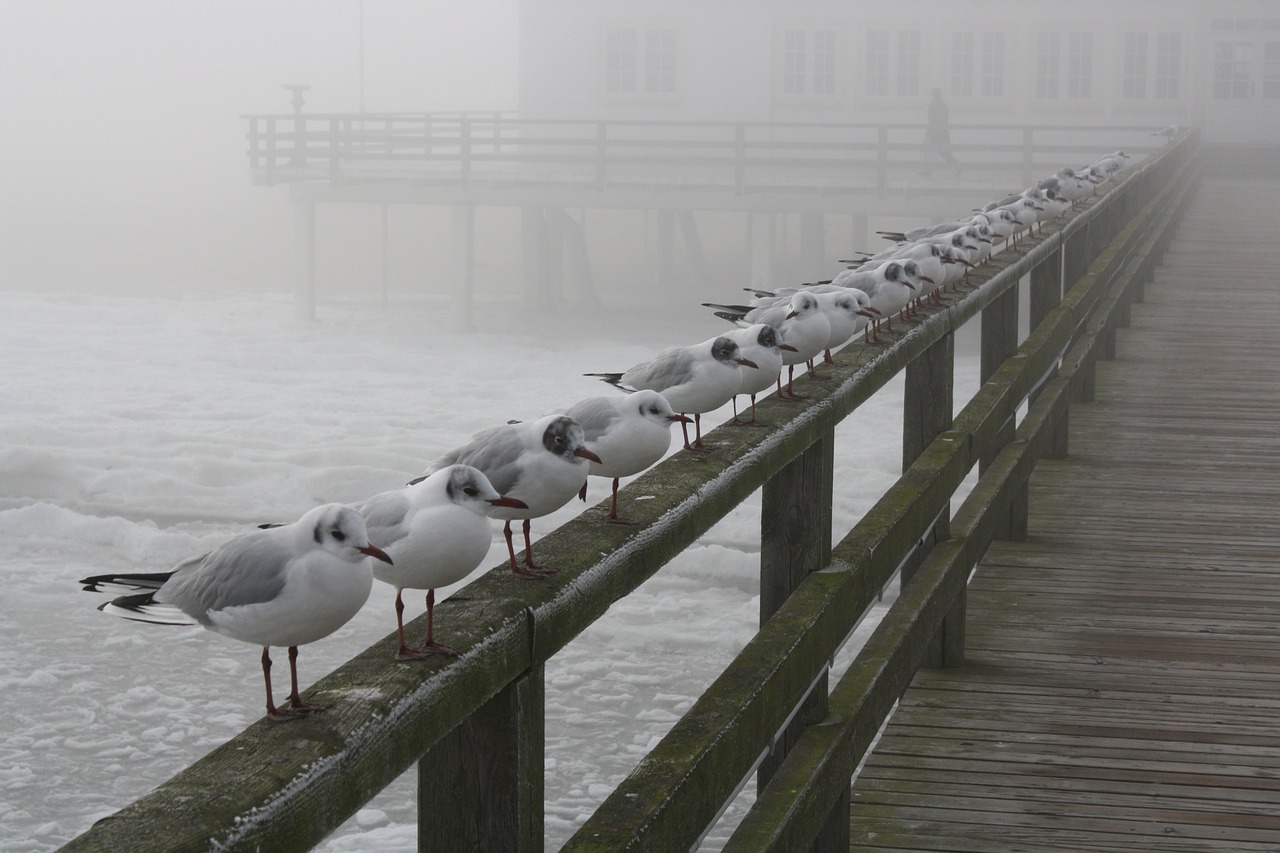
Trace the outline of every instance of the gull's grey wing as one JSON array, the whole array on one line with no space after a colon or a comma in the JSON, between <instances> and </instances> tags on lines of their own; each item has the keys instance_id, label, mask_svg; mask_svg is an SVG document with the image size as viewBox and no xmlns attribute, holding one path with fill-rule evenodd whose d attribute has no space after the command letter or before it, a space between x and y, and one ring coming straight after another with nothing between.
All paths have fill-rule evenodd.
<instances>
[{"instance_id":1,"label":"gull's grey wing","mask_svg":"<svg viewBox=\"0 0 1280 853\"><path fill-rule=\"evenodd\" d=\"M209 612L268 601L276 597L284 586L286 565L294 555L278 536L265 532L244 535L233 539L206 555L184 562L166 584L153 595L155 601L174 605L204 625L210 624Z\"/></svg>"},{"instance_id":2,"label":"gull's grey wing","mask_svg":"<svg viewBox=\"0 0 1280 853\"><path fill-rule=\"evenodd\" d=\"M385 549L405 536L408 532L403 523L408 514L411 504L404 490L391 490L373 496L353 508L364 518L370 541Z\"/></svg>"},{"instance_id":3,"label":"gull's grey wing","mask_svg":"<svg viewBox=\"0 0 1280 853\"><path fill-rule=\"evenodd\" d=\"M636 389L646 389L662 391L688 382L693 376L695 357L687 348L673 347L662 351L653 360L633 367L625 373L622 378L624 384Z\"/></svg>"},{"instance_id":4,"label":"gull's grey wing","mask_svg":"<svg viewBox=\"0 0 1280 853\"><path fill-rule=\"evenodd\" d=\"M500 425L486 429L474 434L470 442L446 452L431 462L420 479L424 478L444 468L457 464L469 464L461 457L473 453L476 447L492 442L499 442L508 434L513 434L510 425Z\"/></svg>"},{"instance_id":5,"label":"gull's grey wing","mask_svg":"<svg viewBox=\"0 0 1280 853\"><path fill-rule=\"evenodd\" d=\"M617 408L610 399L598 397L583 399L567 410L564 414L579 424L583 429L585 440L590 443L596 440L610 428L621 416Z\"/></svg>"},{"instance_id":6,"label":"gull's grey wing","mask_svg":"<svg viewBox=\"0 0 1280 853\"><path fill-rule=\"evenodd\" d=\"M517 481L522 471L519 461L521 456L527 449L526 444L519 432L511 426L500 426L478 433L475 440L451 454L453 460L450 464L465 464L476 468L485 474L499 494L507 494Z\"/></svg>"}]
</instances>

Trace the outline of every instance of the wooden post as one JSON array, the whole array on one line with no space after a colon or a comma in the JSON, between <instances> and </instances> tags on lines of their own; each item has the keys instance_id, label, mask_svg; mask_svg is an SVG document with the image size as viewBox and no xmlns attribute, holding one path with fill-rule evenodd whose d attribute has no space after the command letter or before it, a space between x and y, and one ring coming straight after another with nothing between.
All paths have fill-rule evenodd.
<instances>
[{"instance_id":1,"label":"wooden post","mask_svg":"<svg viewBox=\"0 0 1280 853\"><path fill-rule=\"evenodd\" d=\"M607 152L607 126L605 122L597 122L596 127L595 174L596 192L604 192L607 174L606 170Z\"/></svg>"},{"instance_id":2,"label":"wooden post","mask_svg":"<svg viewBox=\"0 0 1280 853\"><path fill-rule=\"evenodd\" d=\"M876 184L878 198L885 198L887 185L888 128L881 125L878 129L877 141L876 164L877 173Z\"/></svg>"},{"instance_id":3,"label":"wooden post","mask_svg":"<svg viewBox=\"0 0 1280 853\"><path fill-rule=\"evenodd\" d=\"M389 305L389 205L384 203L380 206L381 244L381 276L382 280L381 305L385 310Z\"/></svg>"},{"instance_id":4,"label":"wooden post","mask_svg":"<svg viewBox=\"0 0 1280 853\"><path fill-rule=\"evenodd\" d=\"M801 212L800 217L800 230L799 275L806 281L821 278L829 269L825 252L825 231L823 214L819 212Z\"/></svg>"},{"instance_id":5,"label":"wooden post","mask_svg":"<svg viewBox=\"0 0 1280 853\"><path fill-rule=\"evenodd\" d=\"M735 126L735 161L734 165L735 171L735 193L740 196L745 192L746 170L746 130L745 125L740 124Z\"/></svg>"},{"instance_id":6,"label":"wooden post","mask_svg":"<svg viewBox=\"0 0 1280 853\"><path fill-rule=\"evenodd\" d=\"M1008 289L982 312L981 333L980 378L983 383L991 377L1004 361L1016 353L1018 345L1019 288L1015 286ZM1011 501L1008 522L996 530L995 537L1006 539L1023 539L1026 533L1029 486L1024 485ZM987 448L980 454L979 471L984 472L1003 446L1014 438L1016 427L1012 414Z\"/></svg>"},{"instance_id":7,"label":"wooden post","mask_svg":"<svg viewBox=\"0 0 1280 853\"><path fill-rule=\"evenodd\" d=\"M298 317L304 320L315 320L316 296L315 225L315 203L308 201L294 202L295 218L295 310Z\"/></svg>"},{"instance_id":8,"label":"wooden post","mask_svg":"<svg viewBox=\"0 0 1280 853\"><path fill-rule=\"evenodd\" d=\"M767 289L772 286L773 270L773 251L775 218L774 214L762 212L749 212L748 254L749 258L749 281L752 288Z\"/></svg>"},{"instance_id":9,"label":"wooden post","mask_svg":"<svg viewBox=\"0 0 1280 853\"><path fill-rule=\"evenodd\" d=\"M711 274L706 261L706 256L698 227L695 212L691 210L679 210L676 214L682 240L696 290L695 292L701 294L710 290Z\"/></svg>"},{"instance_id":10,"label":"wooden post","mask_svg":"<svg viewBox=\"0 0 1280 853\"><path fill-rule=\"evenodd\" d=\"M508 686L450 732L418 761L418 847L420 851L509 851L513 853L539 853L543 848L545 693L543 666L537 666L521 679Z\"/></svg>"},{"instance_id":11,"label":"wooden post","mask_svg":"<svg viewBox=\"0 0 1280 853\"><path fill-rule=\"evenodd\" d=\"M908 364L905 375L903 433L903 471L907 469L938 435L951 427L954 389L954 335L949 333L936 342L923 354ZM965 596L963 591L925 654L922 665L930 667L950 667L964 665L964 630ZM902 566L900 583L905 588L935 544L950 537L950 511L944 511L911 559Z\"/></svg>"},{"instance_id":12,"label":"wooden post","mask_svg":"<svg viewBox=\"0 0 1280 853\"><path fill-rule=\"evenodd\" d=\"M762 624L774 613L808 574L830 564L832 529L831 514L834 462L834 436L828 433L766 482L762 488L760 613ZM756 773L758 789L762 791L806 726L822 721L827 713L828 678L824 673L800 708L790 727ZM847 793L836 805L813 848L816 853L847 853L849 848L848 819L850 805Z\"/></svg>"},{"instance_id":13,"label":"wooden post","mask_svg":"<svg viewBox=\"0 0 1280 853\"><path fill-rule=\"evenodd\" d=\"M1029 293L1030 330L1034 331L1053 308L1060 304L1062 295L1062 251L1060 247L1031 271Z\"/></svg>"}]
</instances>

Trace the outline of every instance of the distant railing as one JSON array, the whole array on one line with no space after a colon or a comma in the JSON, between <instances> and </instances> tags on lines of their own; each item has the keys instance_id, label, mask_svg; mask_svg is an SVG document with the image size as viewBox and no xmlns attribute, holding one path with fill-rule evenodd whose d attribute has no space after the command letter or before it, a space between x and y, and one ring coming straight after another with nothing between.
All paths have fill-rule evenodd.
<instances>
[{"instance_id":1,"label":"distant railing","mask_svg":"<svg viewBox=\"0 0 1280 853\"><path fill-rule=\"evenodd\" d=\"M761 629L751 642L568 842L566 851L685 851L695 846L745 780L758 771L761 794L725 848L734 851L848 850L849 778L918 666L956 666L964 655L964 593L967 576L993 538L1024 536L1028 479L1038 456L1065 454L1068 404L1091 397L1093 362L1113 354L1114 334L1160 258L1197 173L1198 136L1191 133L1136 168L1061 224L972 274L973 289L955 302L924 310L922 321L884 348L849 346L829 379L807 385L808 402L761 401L770 430L714 430L718 450L697 457L681 451L622 489L619 502L635 526L605 526L590 512L541 539L540 548L562 571L536 585L513 580L504 563L435 608L461 656L406 665L395 661L392 634L319 681L304 696L332 705L328 713L283 725L262 721L67 845L64 850L304 850L316 844L413 763L418 762L420 850L541 851L543 844L543 666L555 653L757 489L761 489ZM903 476L833 549L830 544L836 425L899 373L905 371ZM902 593L832 691L826 681L832 658L874 599L900 569ZM982 328L981 389L953 420L954 332L980 314ZM1032 332L1019 344L1019 282L1028 275ZM949 502L974 464L983 474L953 518Z\"/></svg>"},{"instance_id":2,"label":"distant railing","mask_svg":"<svg viewBox=\"0 0 1280 853\"><path fill-rule=\"evenodd\" d=\"M337 184L405 180L465 187L516 181L551 183L584 189L664 185L722 189L736 194L802 187L871 191L883 197L894 177L931 168L946 176L954 167L932 160L923 124L762 123L529 120L502 113L298 114L248 115L248 154L254 182L265 185L322 180ZM1141 155L1156 149L1150 127L1102 126L952 125L952 147L968 176L998 176L1027 185L1043 172L1121 147Z\"/></svg>"}]
</instances>

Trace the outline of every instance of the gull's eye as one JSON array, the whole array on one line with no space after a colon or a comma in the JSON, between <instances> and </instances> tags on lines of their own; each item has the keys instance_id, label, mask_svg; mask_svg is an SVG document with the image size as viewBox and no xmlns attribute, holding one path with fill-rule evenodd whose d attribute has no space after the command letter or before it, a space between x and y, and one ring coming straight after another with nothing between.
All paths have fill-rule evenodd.
<instances>
[{"instance_id":1,"label":"gull's eye","mask_svg":"<svg viewBox=\"0 0 1280 853\"><path fill-rule=\"evenodd\" d=\"M467 486L463 490L464 494L470 497L474 497L478 495L478 489L473 486Z\"/></svg>"},{"instance_id":2,"label":"gull's eye","mask_svg":"<svg viewBox=\"0 0 1280 853\"><path fill-rule=\"evenodd\" d=\"M340 529L336 528L330 533L333 539L338 542L344 542L346 538L346 534Z\"/></svg>"},{"instance_id":3,"label":"gull's eye","mask_svg":"<svg viewBox=\"0 0 1280 853\"><path fill-rule=\"evenodd\" d=\"M649 409L650 413L656 415L660 414L660 413L659 409L655 406L654 406Z\"/></svg>"}]
</instances>

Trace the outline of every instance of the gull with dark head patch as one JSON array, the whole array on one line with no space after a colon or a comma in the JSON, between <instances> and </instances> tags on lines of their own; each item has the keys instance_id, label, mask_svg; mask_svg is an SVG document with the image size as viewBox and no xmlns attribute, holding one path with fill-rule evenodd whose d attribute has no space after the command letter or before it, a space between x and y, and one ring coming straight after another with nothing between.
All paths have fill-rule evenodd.
<instances>
[{"instance_id":1,"label":"gull with dark head patch","mask_svg":"<svg viewBox=\"0 0 1280 853\"><path fill-rule=\"evenodd\" d=\"M538 578L557 570L535 563L531 544L530 519L547 515L563 506L578 493L587 480L590 462L601 462L600 457L587 448L582 427L569 417L557 414L526 422L517 422L494 427L476 434L471 442L441 455L429 465L422 479L450 465L463 464L479 469L499 493L523 503L525 507L495 506L490 514L504 521L504 534L509 551L512 574L524 578ZM510 522L522 518L525 544L524 567L517 564Z\"/></svg>"},{"instance_id":2,"label":"gull with dark head patch","mask_svg":"<svg viewBox=\"0 0 1280 853\"><path fill-rule=\"evenodd\" d=\"M327 504L311 510L294 523L239 535L204 555L191 558L168 572L94 576L81 581L89 592L121 587L132 592L99 606L106 613L138 621L172 625L198 624L212 631L261 647L268 719L286 720L323 710L323 706L304 703L299 694L296 665L297 647L326 637L346 623L368 599L373 577L368 557L390 563L392 558L370 542L364 520L354 508L339 504ZM285 706L277 707L272 698L270 646L288 647L292 688Z\"/></svg>"},{"instance_id":3,"label":"gull with dark head patch","mask_svg":"<svg viewBox=\"0 0 1280 853\"><path fill-rule=\"evenodd\" d=\"M528 509L522 501L499 494L481 471L468 465L450 465L405 488L382 492L353 507L364 517L370 535L382 542L393 562L372 567L374 577L395 587L398 643L397 660L421 659L432 654L456 655L458 651L434 640L435 589L461 581L482 562L492 542L492 527L488 518L495 508ZM407 646L404 635L402 590L407 589L426 589L427 630L423 645L413 650Z\"/></svg>"}]
</instances>

